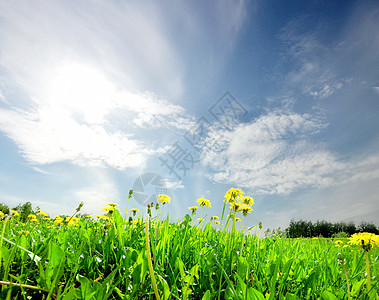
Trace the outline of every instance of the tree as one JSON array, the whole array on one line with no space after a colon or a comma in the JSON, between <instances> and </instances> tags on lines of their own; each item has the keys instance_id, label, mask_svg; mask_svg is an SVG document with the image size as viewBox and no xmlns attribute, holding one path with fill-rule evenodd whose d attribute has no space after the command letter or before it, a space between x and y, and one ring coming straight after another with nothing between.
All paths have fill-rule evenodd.
<instances>
[{"instance_id":1,"label":"tree","mask_svg":"<svg viewBox=\"0 0 379 300\"><path fill-rule=\"evenodd\" d=\"M0 203L0 211L1 211L5 214L9 214L9 210L10 211L8 206L6 204L2 203Z\"/></svg>"}]
</instances>

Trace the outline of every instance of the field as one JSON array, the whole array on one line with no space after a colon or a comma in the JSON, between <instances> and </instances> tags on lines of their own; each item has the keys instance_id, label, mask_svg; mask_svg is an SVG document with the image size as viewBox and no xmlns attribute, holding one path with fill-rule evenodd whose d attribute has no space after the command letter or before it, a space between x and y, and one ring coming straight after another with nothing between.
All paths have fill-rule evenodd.
<instances>
[{"instance_id":1,"label":"field","mask_svg":"<svg viewBox=\"0 0 379 300\"><path fill-rule=\"evenodd\" d=\"M31 215L26 222L21 222L19 214L13 211L9 216L3 215L0 224L0 266L1 290L0 299L221 299L378 299L379 248L374 242L367 248L349 243L349 239L334 240L321 238L307 239L294 239L270 237L262 238L256 235L257 227L244 228L239 225L237 214L245 215L241 209L235 209L237 201L226 201L219 218L203 219L208 205L205 198L198 202L200 209L191 208L185 217L176 223L161 215L162 204L169 205L169 199L161 198L160 207L151 206L144 213L129 209L128 213L120 212L114 203L104 208L106 215L96 217L73 217L50 219L42 210L36 215ZM73 209L73 213L79 212L82 204Z\"/></svg>"}]
</instances>

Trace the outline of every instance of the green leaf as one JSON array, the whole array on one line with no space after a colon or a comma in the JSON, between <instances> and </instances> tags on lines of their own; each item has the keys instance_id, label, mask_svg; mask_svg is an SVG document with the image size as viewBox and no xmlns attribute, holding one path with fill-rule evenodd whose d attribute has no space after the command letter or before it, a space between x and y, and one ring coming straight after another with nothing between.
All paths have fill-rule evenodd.
<instances>
[{"instance_id":1,"label":"green leaf","mask_svg":"<svg viewBox=\"0 0 379 300\"><path fill-rule=\"evenodd\" d=\"M255 289L251 287L250 289L249 287L247 294L247 298L250 300L265 300L265 298L262 293Z\"/></svg>"},{"instance_id":2,"label":"green leaf","mask_svg":"<svg viewBox=\"0 0 379 300\"><path fill-rule=\"evenodd\" d=\"M210 300L211 298L211 294L210 290L207 290L205 294L203 295L202 300Z\"/></svg>"},{"instance_id":3,"label":"green leaf","mask_svg":"<svg viewBox=\"0 0 379 300\"><path fill-rule=\"evenodd\" d=\"M244 257L239 256L238 258L237 273L241 279L245 280L246 278L248 268L248 264L246 258Z\"/></svg>"},{"instance_id":4,"label":"green leaf","mask_svg":"<svg viewBox=\"0 0 379 300\"><path fill-rule=\"evenodd\" d=\"M324 291L321 296L322 299L325 300L336 300L338 299L335 295L328 291Z\"/></svg>"},{"instance_id":5,"label":"green leaf","mask_svg":"<svg viewBox=\"0 0 379 300\"><path fill-rule=\"evenodd\" d=\"M361 291L362 289L363 284L366 282L366 279L363 279L359 281L354 283L351 290L351 296L353 297L357 297Z\"/></svg>"}]
</instances>

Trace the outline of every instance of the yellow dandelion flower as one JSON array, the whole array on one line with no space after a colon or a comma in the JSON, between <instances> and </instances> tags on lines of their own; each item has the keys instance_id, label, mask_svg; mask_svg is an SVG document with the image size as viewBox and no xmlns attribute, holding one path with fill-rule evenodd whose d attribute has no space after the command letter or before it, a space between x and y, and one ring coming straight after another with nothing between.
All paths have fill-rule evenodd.
<instances>
[{"instance_id":1,"label":"yellow dandelion flower","mask_svg":"<svg viewBox=\"0 0 379 300\"><path fill-rule=\"evenodd\" d=\"M106 205L114 208L120 205L113 203L109 203Z\"/></svg>"},{"instance_id":2,"label":"yellow dandelion flower","mask_svg":"<svg viewBox=\"0 0 379 300\"><path fill-rule=\"evenodd\" d=\"M213 222L216 224L220 224L220 221L217 220Z\"/></svg>"},{"instance_id":3,"label":"yellow dandelion flower","mask_svg":"<svg viewBox=\"0 0 379 300\"><path fill-rule=\"evenodd\" d=\"M163 205L167 204L165 203L170 203L171 200L170 197L164 194L160 194L159 196L158 194L158 202L162 202Z\"/></svg>"},{"instance_id":4,"label":"yellow dandelion flower","mask_svg":"<svg viewBox=\"0 0 379 300\"><path fill-rule=\"evenodd\" d=\"M36 218L31 218L30 221L33 222L38 222L38 219Z\"/></svg>"},{"instance_id":5,"label":"yellow dandelion flower","mask_svg":"<svg viewBox=\"0 0 379 300\"><path fill-rule=\"evenodd\" d=\"M338 245L344 242L340 240L336 240L334 243Z\"/></svg>"},{"instance_id":6,"label":"yellow dandelion flower","mask_svg":"<svg viewBox=\"0 0 379 300\"><path fill-rule=\"evenodd\" d=\"M223 200L229 203L229 204L233 204L234 202L239 200L239 197L243 197L242 196L244 193L241 189L231 188L226 193L224 197L225 199Z\"/></svg>"},{"instance_id":7,"label":"yellow dandelion flower","mask_svg":"<svg viewBox=\"0 0 379 300\"><path fill-rule=\"evenodd\" d=\"M62 218L55 218L54 223L55 224L57 225L63 222L64 219Z\"/></svg>"},{"instance_id":8,"label":"yellow dandelion flower","mask_svg":"<svg viewBox=\"0 0 379 300\"><path fill-rule=\"evenodd\" d=\"M11 210L11 215L16 216L16 217L19 216L19 212L16 210Z\"/></svg>"},{"instance_id":9,"label":"yellow dandelion flower","mask_svg":"<svg viewBox=\"0 0 379 300\"><path fill-rule=\"evenodd\" d=\"M48 214L47 213L40 210L38 210L38 215L42 216L46 216L47 218Z\"/></svg>"},{"instance_id":10,"label":"yellow dandelion flower","mask_svg":"<svg viewBox=\"0 0 379 300\"><path fill-rule=\"evenodd\" d=\"M204 221L204 218L197 218L197 221L201 222Z\"/></svg>"},{"instance_id":11,"label":"yellow dandelion flower","mask_svg":"<svg viewBox=\"0 0 379 300\"><path fill-rule=\"evenodd\" d=\"M219 217L217 216L213 216L212 215L211 220L219 220Z\"/></svg>"},{"instance_id":12,"label":"yellow dandelion flower","mask_svg":"<svg viewBox=\"0 0 379 300\"><path fill-rule=\"evenodd\" d=\"M29 214L28 217L30 219L36 219L37 218L36 215L32 214Z\"/></svg>"},{"instance_id":13,"label":"yellow dandelion flower","mask_svg":"<svg viewBox=\"0 0 379 300\"><path fill-rule=\"evenodd\" d=\"M351 236L349 241L348 243L354 245L352 244L361 246L363 250L370 251L373 246L378 245L379 247L379 236L372 233L362 232L364 233L356 233Z\"/></svg>"},{"instance_id":14,"label":"yellow dandelion flower","mask_svg":"<svg viewBox=\"0 0 379 300\"><path fill-rule=\"evenodd\" d=\"M197 208L198 210L198 206L192 206L187 208L193 212L193 213L196 212Z\"/></svg>"},{"instance_id":15,"label":"yellow dandelion flower","mask_svg":"<svg viewBox=\"0 0 379 300\"><path fill-rule=\"evenodd\" d=\"M107 216L101 216L101 219L105 221L109 221L111 219Z\"/></svg>"},{"instance_id":16,"label":"yellow dandelion flower","mask_svg":"<svg viewBox=\"0 0 379 300\"><path fill-rule=\"evenodd\" d=\"M1 210L0 213L0 217L4 216L4 214Z\"/></svg>"},{"instance_id":17,"label":"yellow dandelion flower","mask_svg":"<svg viewBox=\"0 0 379 300\"><path fill-rule=\"evenodd\" d=\"M195 202L200 203L198 204L202 207L206 207L207 206L211 207L211 204L209 200L203 198L200 198Z\"/></svg>"},{"instance_id":18,"label":"yellow dandelion flower","mask_svg":"<svg viewBox=\"0 0 379 300\"><path fill-rule=\"evenodd\" d=\"M244 204L239 207L239 211L242 211L244 217L246 217L248 213L249 214L253 209L249 206L250 205Z\"/></svg>"},{"instance_id":19,"label":"yellow dandelion flower","mask_svg":"<svg viewBox=\"0 0 379 300\"><path fill-rule=\"evenodd\" d=\"M241 219L237 217L235 220L237 221L235 222L240 221L241 221Z\"/></svg>"},{"instance_id":20,"label":"yellow dandelion flower","mask_svg":"<svg viewBox=\"0 0 379 300\"><path fill-rule=\"evenodd\" d=\"M108 212L113 212L115 208L112 206L108 206L104 208L101 209Z\"/></svg>"},{"instance_id":21,"label":"yellow dandelion flower","mask_svg":"<svg viewBox=\"0 0 379 300\"><path fill-rule=\"evenodd\" d=\"M242 199L242 203L248 205L252 206L253 204L254 206L254 199L252 197L248 196L244 196Z\"/></svg>"},{"instance_id":22,"label":"yellow dandelion flower","mask_svg":"<svg viewBox=\"0 0 379 300\"><path fill-rule=\"evenodd\" d=\"M136 214L139 210L138 208L134 208L130 210L133 214L134 217Z\"/></svg>"}]
</instances>

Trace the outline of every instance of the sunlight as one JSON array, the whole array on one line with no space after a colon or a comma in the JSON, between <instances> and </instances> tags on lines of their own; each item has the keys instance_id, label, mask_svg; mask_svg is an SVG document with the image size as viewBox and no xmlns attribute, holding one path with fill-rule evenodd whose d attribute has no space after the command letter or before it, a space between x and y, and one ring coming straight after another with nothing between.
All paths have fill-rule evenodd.
<instances>
[{"instance_id":1,"label":"sunlight","mask_svg":"<svg viewBox=\"0 0 379 300\"><path fill-rule=\"evenodd\" d=\"M113 84L98 70L89 66L76 63L67 63L56 68L49 83L47 92L48 100L54 106L66 109L73 113L78 113L82 114L86 122L95 123L102 123L104 120L104 115L108 112L111 101L110 101L115 92Z\"/></svg>"}]
</instances>

